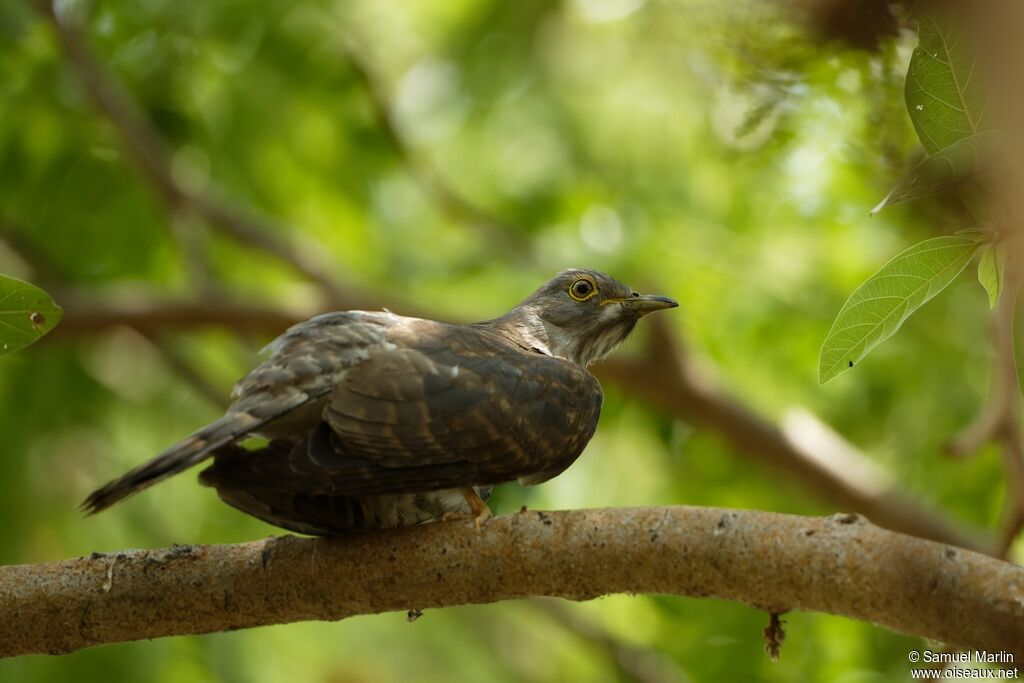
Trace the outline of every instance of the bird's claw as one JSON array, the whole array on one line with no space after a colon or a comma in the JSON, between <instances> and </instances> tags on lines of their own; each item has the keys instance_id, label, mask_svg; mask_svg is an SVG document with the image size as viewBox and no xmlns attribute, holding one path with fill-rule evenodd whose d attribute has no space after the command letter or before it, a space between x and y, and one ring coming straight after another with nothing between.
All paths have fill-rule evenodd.
<instances>
[{"instance_id":1,"label":"bird's claw","mask_svg":"<svg viewBox=\"0 0 1024 683\"><path fill-rule=\"evenodd\" d=\"M485 505L483 510L474 515L474 523L477 533L481 531L483 525L490 521L493 515L489 508Z\"/></svg>"},{"instance_id":2,"label":"bird's claw","mask_svg":"<svg viewBox=\"0 0 1024 683\"><path fill-rule=\"evenodd\" d=\"M463 490L463 496L468 506L473 517L476 530L480 532L484 523L493 516L485 501L481 498L473 488L467 488Z\"/></svg>"}]
</instances>

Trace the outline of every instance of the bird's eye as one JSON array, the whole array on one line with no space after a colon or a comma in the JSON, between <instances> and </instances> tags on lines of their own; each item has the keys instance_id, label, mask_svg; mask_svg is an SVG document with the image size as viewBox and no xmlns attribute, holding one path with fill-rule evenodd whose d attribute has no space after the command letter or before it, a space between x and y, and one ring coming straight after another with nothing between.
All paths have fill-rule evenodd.
<instances>
[{"instance_id":1,"label":"bird's eye","mask_svg":"<svg viewBox=\"0 0 1024 683\"><path fill-rule=\"evenodd\" d=\"M593 281L588 278L581 278L574 281L569 288L569 293L572 298L578 301L585 301L597 293L597 288Z\"/></svg>"}]
</instances>

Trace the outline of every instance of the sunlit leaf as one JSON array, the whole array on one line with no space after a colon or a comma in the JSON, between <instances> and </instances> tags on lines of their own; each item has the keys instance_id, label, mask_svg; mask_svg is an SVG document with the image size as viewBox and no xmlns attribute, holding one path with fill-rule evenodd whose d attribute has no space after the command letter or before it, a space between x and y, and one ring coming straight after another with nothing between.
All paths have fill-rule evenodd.
<instances>
[{"instance_id":1,"label":"sunlit leaf","mask_svg":"<svg viewBox=\"0 0 1024 683\"><path fill-rule=\"evenodd\" d=\"M952 29L938 24L935 20L926 17L919 19L919 43L913 53L908 70L905 91L905 100L912 122L923 145L928 153L933 155L955 143L982 130L981 120L984 106L974 80L976 58L963 38Z\"/></svg>"},{"instance_id":2,"label":"sunlit leaf","mask_svg":"<svg viewBox=\"0 0 1024 683\"><path fill-rule=\"evenodd\" d=\"M47 293L36 286L11 277L0 276L0 355L16 351L31 344L51 330L61 320L62 310L53 301Z\"/></svg>"},{"instance_id":3,"label":"sunlit leaf","mask_svg":"<svg viewBox=\"0 0 1024 683\"><path fill-rule=\"evenodd\" d=\"M995 308L1003 287L1005 262L1005 251L999 243L992 243L985 246L982 251L978 267L978 279L987 291L991 308Z\"/></svg>"},{"instance_id":4,"label":"sunlit leaf","mask_svg":"<svg viewBox=\"0 0 1024 683\"><path fill-rule=\"evenodd\" d=\"M987 131L958 141L926 158L900 179L888 195L871 210L872 215L891 204L937 193L950 189L984 171L986 167L985 160L994 148L995 142L995 132Z\"/></svg>"},{"instance_id":5,"label":"sunlit leaf","mask_svg":"<svg viewBox=\"0 0 1024 683\"><path fill-rule=\"evenodd\" d=\"M966 237L948 236L926 240L900 253L853 292L839 313L822 346L819 359L819 381L824 383L858 362L880 343L894 334L911 314L945 288L964 268L984 242Z\"/></svg>"}]
</instances>

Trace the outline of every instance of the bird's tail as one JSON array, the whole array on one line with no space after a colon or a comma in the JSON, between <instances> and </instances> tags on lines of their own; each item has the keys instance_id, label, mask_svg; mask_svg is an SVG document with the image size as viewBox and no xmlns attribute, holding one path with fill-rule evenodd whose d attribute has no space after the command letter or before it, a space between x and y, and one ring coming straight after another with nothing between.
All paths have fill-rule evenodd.
<instances>
[{"instance_id":1,"label":"bird's tail","mask_svg":"<svg viewBox=\"0 0 1024 683\"><path fill-rule=\"evenodd\" d=\"M91 493L80 506L86 514L94 514L164 479L179 473L208 458L218 449L265 424L269 419L256 417L244 411L230 413L191 435L182 441Z\"/></svg>"}]
</instances>

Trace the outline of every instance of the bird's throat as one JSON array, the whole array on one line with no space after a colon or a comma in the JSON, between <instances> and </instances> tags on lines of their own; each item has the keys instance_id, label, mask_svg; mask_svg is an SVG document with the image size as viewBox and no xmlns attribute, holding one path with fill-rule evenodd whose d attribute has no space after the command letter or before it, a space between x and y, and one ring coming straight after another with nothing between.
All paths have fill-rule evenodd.
<instances>
[{"instance_id":1,"label":"bird's throat","mask_svg":"<svg viewBox=\"0 0 1024 683\"><path fill-rule=\"evenodd\" d=\"M483 323L525 349L565 359L585 367L589 366L609 353L629 335L635 325L636 319L601 320L583 329L568 329L541 317L537 311L523 307L517 307L501 318Z\"/></svg>"}]
</instances>

